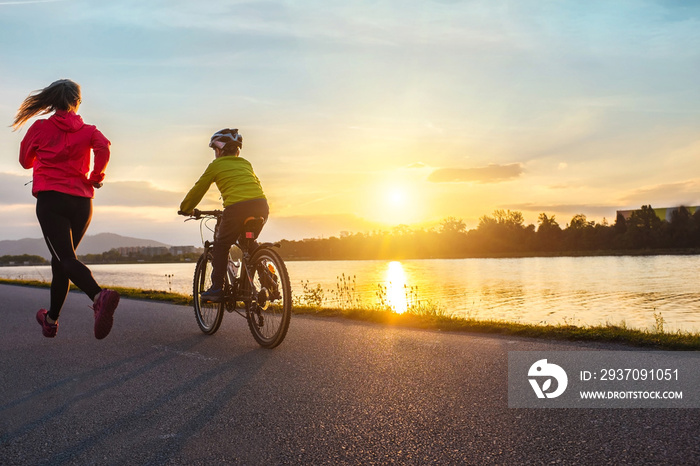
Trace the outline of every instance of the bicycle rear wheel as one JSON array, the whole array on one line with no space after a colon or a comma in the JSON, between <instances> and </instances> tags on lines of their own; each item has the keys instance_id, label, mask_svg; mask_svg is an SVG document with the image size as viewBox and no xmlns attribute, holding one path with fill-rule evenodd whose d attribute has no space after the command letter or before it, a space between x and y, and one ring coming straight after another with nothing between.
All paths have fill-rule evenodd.
<instances>
[{"instance_id":1,"label":"bicycle rear wheel","mask_svg":"<svg viewBox=\"0 0 700 466\"><path fill-rule=\"evenodd\" d=\"M205 301L200 298L200 292L208 290L211 286L212 260L212 256L210 252L205 252L198 260L195 270L193 285L193 294L194 312L198 326L203 333L210 335L214 334L219 328L222 321L224 309L224 303L214 303Z\"/></svg>"},{"instance_id":2,"label":"bicycle rear wheel","mask_svg":"<svg viewBox=\"0 0 700 466\"><path fill-rule=\"evenodd\" d=\"M249 327L254 338L262 347L273 348L279 345L284 339L288 330L292 309L291 287L287 270L282 258L274 251L270 249L262 249L255 253L251 260L249 269L252 273L253 301L249 306L247 316Z\"/></svg>"}]
</instances>

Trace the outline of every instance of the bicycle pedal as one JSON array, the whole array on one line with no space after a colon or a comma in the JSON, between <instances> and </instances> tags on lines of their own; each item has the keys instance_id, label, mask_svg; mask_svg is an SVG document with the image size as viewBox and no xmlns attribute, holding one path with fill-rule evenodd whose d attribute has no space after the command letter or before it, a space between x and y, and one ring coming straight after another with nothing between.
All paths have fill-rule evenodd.
<instances>
[{"instance_id":1,"label":"bicycle pedal","mask_svg":"<svg viewBox=\"0 0 700 466\"><path fill-rule=\"evenodd\" d=\"M216 304L220 303L224 301L224 296L205 296L204 294L200 294L200 299L205 303L216 303Z\"/></svg>"}]
</instances>

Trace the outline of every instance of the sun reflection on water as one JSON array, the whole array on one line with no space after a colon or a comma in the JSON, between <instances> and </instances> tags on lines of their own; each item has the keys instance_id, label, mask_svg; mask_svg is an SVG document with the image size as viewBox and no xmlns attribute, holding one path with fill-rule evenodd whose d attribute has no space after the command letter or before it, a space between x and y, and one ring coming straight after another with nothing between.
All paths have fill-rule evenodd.
<instances>
[{"instance_id":1,"label":"sun reflection on water","mask_svg":"<svg viewBox=\"0 0 700 466\"><path fill-rule=\"evenodd\" d=\"M386 296L389 306L397 313L403 313L407 311L408 306L406 292L407 283L406 278L406 274L401 263L397 261L393 261L388 264L385 276Z\"/></svg>"}]
</instances>

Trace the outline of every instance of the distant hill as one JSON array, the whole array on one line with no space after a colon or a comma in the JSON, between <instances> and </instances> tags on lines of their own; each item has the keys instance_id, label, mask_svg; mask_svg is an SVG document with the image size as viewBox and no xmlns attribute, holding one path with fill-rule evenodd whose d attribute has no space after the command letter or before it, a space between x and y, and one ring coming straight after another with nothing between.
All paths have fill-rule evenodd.
<instances>
[{"instance_id":1,"label":"distant hill","mask_svg":"<svg viewBox=\"0 0 700 466\"><path fill-rule=\"evenodd\" d=\"M128 237L110 233L102 233L95 235L86 235L81 242L77 252L79 255L92 254L99 254L118 247L159 246L169 247L170 245L160 242L152 240L138 238ZM0 240L0 256L7 255L20 255L25 254L41 256L48 260L51 257L46 244L43 238L26 238L18 240Z\"/></svg>"}]
</instances>

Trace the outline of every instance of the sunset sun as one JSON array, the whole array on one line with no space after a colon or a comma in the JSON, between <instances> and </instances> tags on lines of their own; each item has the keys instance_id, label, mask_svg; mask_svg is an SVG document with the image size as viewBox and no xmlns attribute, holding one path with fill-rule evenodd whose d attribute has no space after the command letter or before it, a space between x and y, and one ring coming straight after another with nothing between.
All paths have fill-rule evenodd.
<instances>
[{"instance_id":1,"label":"sunset sun","mask_svg":"<svg viewBox=\"0 0 700 466\"><path fill-rule=\"evenodd\" d=\"M380 208L382 216L382 221L388 225L392 226L400 224L407 224L415 221L415 203L410 191L405 185L394 183L386 183L382 188L378 196L376 207Z\"/></svg>"},{"instance_id":2,"label":"sunset sun","mask_svg":"<svg viewBox=\"0 0 700 466\"><path fill-rule=\"evenodd\" d=\"M424 220L425 210L424 201L417 191L416 184L412 180L393 175L378 179L367 187L360 199L362 204L362 216L371 221L376 222L387 228L392 228L399 225L413 225Z\"/></svg>"},{"instance_id":3,"label":"sunset sun","mask_svg":"<svg viewBox=\"0 0 700 466\"><path fill-rule=\"evenodd\" d=\"M404 207L406 203L407 195L404 189L400 187L390 187L387 191L386 197L386 201L389 206L397 208Z\"/></svg>"}]
</instances>

